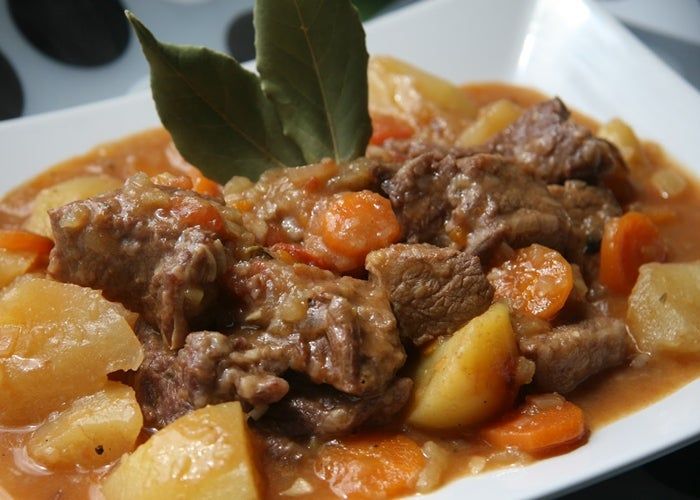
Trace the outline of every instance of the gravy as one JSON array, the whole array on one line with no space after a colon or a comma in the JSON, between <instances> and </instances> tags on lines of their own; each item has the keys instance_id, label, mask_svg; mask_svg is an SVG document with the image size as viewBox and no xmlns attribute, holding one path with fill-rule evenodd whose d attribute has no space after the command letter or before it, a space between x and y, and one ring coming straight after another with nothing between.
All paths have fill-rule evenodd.
<instances>
[{"instance_id":1,"label":"gravy","mask_svg":"<svg viewBox=\"0 0 700 500\"><path fill-rule=\"evenodd\" d=\"M137 171L144 171L151 176L164 170L176 174L186 174L188 166L175 150L167 132L162 129L154 129L99 147L84 155L62 162L4 196L0 203L0 228L18 228L30 213L32 200L41 189L75 176L89 174L108 174L123 180ZM664 357L658 356L636 367L630 366L602 374L586 382L567 398L583 408L592 431L658 400L700 376L700 357ZM55 499L62 498L98 498L100 494L96 485L109 468L92 471L71 470L63 471L49 471L27 458L24 445L31 429L0 429L0 500L6 497ZM649 172L662 167L677 169L658 146L647 142L644 147L649 164L630 174L638 192L637 204L647 211L666 214L660 229L665 240L672 243L670 259L677 261L700 259L700 233L686 229L700 227L700 193L689 174L682 173L689 181L689 187L680 195L672 200L665 200L648 185ZM447 474L448 480L479 471L483 459L495 456L495 452L473 436L443 437L408 431L411 437L421 444L429 440L436 441L452 452L451 467ZM289 487L297 477L304 476L316 489L309 497L319 498L332 495L326 484L317 478L313 471L313 460L291 465L263 457L268 496L275 496ZM509 98L524 107L547 98L543 94L530 89L497 83L466 85L464 91L480 106L501 98ZM626 296L612 296L608 305L611 314L624 318L626 306ZM528 460L514 455L491 460L501 465ZM574 119L594 130L598 127L595 121L576 113Z\"/></svg>"}]
</instances>

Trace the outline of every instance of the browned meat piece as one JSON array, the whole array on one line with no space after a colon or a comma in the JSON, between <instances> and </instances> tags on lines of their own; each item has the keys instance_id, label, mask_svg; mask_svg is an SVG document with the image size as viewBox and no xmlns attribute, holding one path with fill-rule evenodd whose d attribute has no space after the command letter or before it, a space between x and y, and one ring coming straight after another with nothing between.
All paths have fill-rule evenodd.
<instances>
[{"instance_id":1,"label":"browned meat piece","mask_svg":"<svg viewBox=\"0 0 700 500\"><path fill-rule=\"evenodd\" d=\"M604 187L589 185L579 180L570 180L561 185L548 185L549 193L563 205L572 221L572 233L574 237L571 241L569 255L574 258L585 253L598 253L605 223L609 218L622 215L622 210L611 191Z\"/></svg>"},{"instance_id":2,"label":"browned meat piece","mask_svg":"<svg viewBox=\"0 0 700 500\"><path fill-rule=\"evenodd\" d=\"M217 301L220 288L217 284L233 258L254 240L236 221L236 214L214 200L202 197L193 192L156 186L142 173L129 179L122 190L86 200L72 203L50 213L56 245L51 254L49 272L59 280L102 290L108 299L121 302L136 312L157 329L177 348L183 344L185 335L201 320Z\"/></svg>"},{"instance_id":3,"label":"browned meat piece","mask_svg":"<svg viewBox=\"0 0 700 500\"><path fill-rule=\"evenodd\" d=\"M631 351L631 344L624 324L621 320L604 317L598 317L570 325L559 326L549 332L521 338L519 342L522 353L536 363L534 382L541 391L551 391L567 394L589 377L604 370L624 363Z\"/></svg>"},{"instance_id":4,"label":"browned meat piece","mask_svg":"<svg viewBox=\"0 0 700 500\"><path fill-rule=\"evenodd\" d=\"M588 129L569 120L570 113L561 100L556 98L531 107L514 123L491 140L486 146L494 153L516 158L524 171L547 183L560 183L568 179L577 179L592 180L606 172L618 168L624 169L624 161L615 146L604 140L593 136Z\"/></svg>"},{"instance_id":5,"label":"browned meat piece","mask_svg":"<svg viewBox=\"0 0 700 500\"><path fill-rule=\"evenodd\" d=\"M419 346L440 336L450 334L471 319L487 310L493 296L493 289L484 274L478 257L450 248L441 248L426 244L399 244L371 252L366 259L366 267L371 277L388 291L391 304L398 323L401 337Z\"/></svg>"},{"instance_id":6,"label":"browned meat piece","mask_svg":"<svg viewBox=\"0 0 700 500\"><path fill-rule=\"evenodd\" d=\"M515 248L537 243L556 249L564 249L569 236L570 219L561 205L549 193L544 184L523 173L511 160L497 155L479 154L461 158L435 152L422 155L406 162L393 178L382 185L390 198L409 243L425 242L441 246L455 245L466 249L468 253L481 254L504 242Z\"/></svg>"},{"instance_id":7,"label":"browned meat piece","mask_svg":"<svg viewBox=\"0 0 700 500\"><path fill-rule=\"evenodd\" d=\"M477 147L463 148L454 146L450 148L440 144L435 144L415 139L389 139L380 146L368 150L368 154L377 159L383 162L403 162L427 153L436 153L442 156L449 155L458 158L469 156L478 152L485 153L491 152L487 147Z\"/></svg>"},{"instance_id":8,"label":"browned meat piece","mask_svg":"<svg viewBox=\"0 0 700 500\"><path fill-rule=\"evenodd\" d=\"M260 423L267 429L292 436L302 436L307 435L328 436L341 435L364 424L378 425L386 422L403 408L409 399L413 384L410 378L401 378L396 380L381 394L364 398L358 398L344 394L326 385L306 385L292 384L296 388L284 399L270 408Z\"/></svg>"},{"instance_id":9,"label":"browned meat piece","mask_svg":"<svg viewBox=\"0 0 700 500\"><path fill-rule=\"evenodd\" d=\"M184 346L178 351L171 350L163 341L161 335L140 321L136 330L144 349L144 360L135 377L135 389L147 426L162 427L187 412L207 405L240 398L251 404L268 404L281 399L289 390L288 383L283 379L259 369L245 372L237 368L231 358L236 347L236 339L217 332L195 332L188 335ZM247 390L249 394L240 395Z\"/></svg>"},{"instance_id":10,"label":"browned meat piece","mask_svg":"<svg viewBox=\"0 0 700 500\"><path fill-rule=\"evenodd\" d=\"M348 431L368 421L398 412L408 399L411 386L410 379L395 380L395 373L406 361L385 291L367 282L348 277L339 278L327 271L299 264L290 266L272 260L254 259L236 264L231 279L232 289L239 297L239 314L244 324L228 336L217 332L196 332L188 335L184 347L177 352L170 351L157 334L142 323L137 330L147 355L137 373L135 386L147 425L161 427L184 413L208 404L237 399L251 406L272 405L266 420L275 429L294 434L333 434ZM286 379L299 380L292 372L303 374L305 382L294 382L294 393L276 405L289 392L290 384Z\"/></svg>"},{"instance_id":11,"label":"browned meat piece","mask_svg":"<svg viewBox=\"0 0 700 500\"><path fill-rule=\"evenodd\" d=\"M238 366L250 366L275 364L275 373L282 373L287 368L307 375L312 382L328 384L343 392L357 396L378 394L385 389L405 360L405 355L386 293L382 288L366 281L348 277L339 277L328 271L301 264L287 265L273 260L254 259L235 264L230 280L230 286L239 303L239 317L244 326L237 335L247 346Z\"/></svg>"},{"instance_id":12,"label":"browned meat piece","mask_svg":"<svg viewBox=\"0 0 700 500\"><path fill-rule=\"evenodd\" d=\"M236 399L250 406L266 406L280 401L289 391L289 379L295 371L312 383L333 386L341 399L354 407L367 399L386 403L395 383L395 373L404 363L405 357L389 302L383 289L365 281L347 277L340 278L327 271L304 265L287 265L276 261L257 258L237 263L232 270L230 285L237 298L237 328L228 335L215 332L196 332L188 335L184 347L177 352L170 351L153 330L139 326L139 334L146 353L145 360L137 374L136 388L147 425L161 427L187 411L212 403ZM354 416L345 419L348 430L370 418L368 411L352 410ZM341 419L340 415L321 416L318 409L315 416L326 422L322 427L330 429L332 419Z\"/></svg>"}]
</instances>

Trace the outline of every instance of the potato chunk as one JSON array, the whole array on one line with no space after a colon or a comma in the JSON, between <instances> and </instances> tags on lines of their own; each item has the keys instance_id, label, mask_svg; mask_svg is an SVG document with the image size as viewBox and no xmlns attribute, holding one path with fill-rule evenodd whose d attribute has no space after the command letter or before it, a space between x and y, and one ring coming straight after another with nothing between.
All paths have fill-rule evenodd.
<instances>
[{"instance_id":1,"label":"potato chunk","mask_svg":"<svg viewBox=\"0 0 700 500\"><path fill-rule=\"evenodd\" d=\"M202 408L184 416L159 431L130 455L125 457L103 483L103 492L107 500L152 500L183 498L214 499L260 499L259 479L245 417L239 402L232 402Z\"/></svg>"},{"instance_id":2,"label":"potato chunk","mask_svg":"<svg viewBox=\"0 0 700 500\"><path fill-rule=\"evenodd\" d=\"M85 199L120 188L123 184L122 180L106 175L90 175L73 178L42 190L38 194L35 199L31 215L24 224L25 229L53 239L48 211L62 206L74 201Z\"/></svg>"},{"instance_id":3,"label":"potato chunk","mask_svg":"<svg viewBox=\"0 0 700 500\"><path fill-rule=\"evenodd\" d=\"M32 252L14 252L0 248L0 287L4 287L13 281L17 277L24 274L29 271L37 260L37 255Z\"/></svg>"},{"instance_id":4,"label":"potato chunk","mask_svg":"<svg viewBox=\"0 0 700 500\"><path fill-rule=\"evenodd\" d=\"M498 413L511 404L517 391L515 378L518 356L516 341L511 325L508 309L503 303L493 305L484 313L471 321L419 362L415 380L415 393L408 417L408 423L419 427L431 429L451 429L468 427L479 423Z\"/></svg>"},{"instance_id":5,"label":"potato chunk","mask_svg":"<svg viewBox=\"0 0 700 500\"><path fill-rule=\"evenodd\" d=\"M607 140L612 143L618 148L626 163L633 166L638 164L643 161L644 155L641 144L633 130L628 124L619 119L615 118L604 124L598 130L597 135L602 138Z\"/></svg>"},{"instance_id":6,"label":"potato chunk","mask_svg":"<svg viewBox=\"0 0 700 500\"><path fill-rule=\"evenodd\" d=\"M461 89L450 82L423 71L407 63L391 57L383 56L373 56L369 61L368 74L369 109L371 114L397 116L415 128L422 127L437 118L447 137L453 140L476 115L476 107Z\"/></svg>"},{"instance_id":7,"label":"potato chunk","mask_svg":"<svg viewBox=\"0 0 700 500\"><path fill-rule=\"evenodd\" d=\"M108 373L120 370L137 369L143 358L142 348L131 327L136 316L120 305L106 301L98 291L30 275L18 279L0 294L0 424L26 424L41 421L51 412L57 410L77 397L95 392L106 384Z\"/></svg>"},{"instance_id":8,"label":"potato chunk","mask_svg":"<svg viewBox=\"0 0 700 500\"><path fill-rule=\"evenodd\" d=\"M680 353L700 353L700 261L688 263L652 263L641 266L638 279L628 300L627 321L630 331L643 351L654 353L658 351L670 351Z\"/></svg>"},{"instance_id":9,"label":"potato chunk","mask_svg":"<svg viewBox=\"0 0 700 500\"><path fill-rule=\"evenodd\" d=\"M464 130L457 140L456 145L464 147L468 147L483 144L517 120L522 114L524 110L516 104L506 99L501 99L481 108L476 120Z\"/></svg>"},{"instance_id":10,"label":"potato chunk","mask_svg":"<svg viewBox=\"0 0 700 500\"><path fill-rule=\"evenodd\" d=\"M77 399L64 411L51 418L34 432L27 445L28 452L31 457L42 464L54 468L71 468L77 465L90 468L95 468L117 460L124 454L133 450L143 423L141 411L132 388L118 382L108 382L105 388L93 394Z\"/></svg>"}]
</instances>

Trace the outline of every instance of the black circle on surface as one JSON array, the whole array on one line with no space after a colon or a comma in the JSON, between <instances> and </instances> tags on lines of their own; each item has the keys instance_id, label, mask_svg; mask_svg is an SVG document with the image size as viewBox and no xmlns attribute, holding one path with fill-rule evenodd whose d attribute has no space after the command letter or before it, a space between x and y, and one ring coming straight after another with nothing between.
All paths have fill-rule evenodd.
<instances>
[{"instance_id":1,"label":"black circle on surface","mask_svg":"<svg viewBox=\"0 0 700 500\"><path fill-rule=\"evenodd\" d=\"M24 99L22 88L18 77L13 67L4 55L0 51L0 120L15 118L22 114Z\"/></svg>"},{"instance_id":2,"label":"black circle on surface","mask_svg":"<svg viewBox=\"0 0 700 500\"><path fill-rule=\"evenodd\" d=\"M666 486L694 497L700 497L700 477L697 473L697 467L700 462L700 443L696 443L659 459L644 466L645 470L657 480Z\"/></svg>"},{"instance_id":3,"label":"black circle on surface","mask_svg":"<svg viewBox=\"0 0 700 500\"><path fill-rule=\"evenodd\" d=\"M15 23L24 36L38 49L45 54L64 63L80 66L98 66L112 61L124 52L128 43L130 33L123 7L119 0L8 0L9 9Z\"/></svg>"},{"instance_id":4,"label":"black circle on surface","mask_svg":"<svg viewBox=\"0 0 700 500\"><path fill-rule=\"evenodd\" d=\"M247 11L234 18L227 31L227 47L230 54L240 62L251 60L255 58L254 36L253 15L253 11Z\"/></svg>"}]
</instances>

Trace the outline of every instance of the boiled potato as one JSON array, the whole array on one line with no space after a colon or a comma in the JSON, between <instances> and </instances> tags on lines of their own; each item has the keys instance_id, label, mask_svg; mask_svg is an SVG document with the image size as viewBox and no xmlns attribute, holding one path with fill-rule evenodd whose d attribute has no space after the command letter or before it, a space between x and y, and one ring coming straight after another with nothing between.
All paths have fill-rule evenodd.
<instances>
[{"instance_id":1,"label":"boiled potato","mask_svg":"<svg viewBox=\"0 0 700 500\"><path fill-rule=\"evenodd\" d=\"M461 119L473 119L476 115L476 107L461 89L452 83L425 72L405 62L386 56L375 56L370 59L368 67L369 99L370 110L375 113L397 115L415 125L426 122L436 114L440 115L444 118Z\"/></svg>"},{"instance_id":2,"label":"boiled potato","mask_svg":"<svg viewBox=\"0 0 700 500\"><path fill-rule=\"evenodd\" d=\"M57 410L77 397L92 393L104 386L111 371L137 369L143 358L141 346L132 329L135 316L120 305L106 301L98 291L31 275L16 280L0 294L0 424L27 424L41 421L51 412Z\"/></svg>"},{"instance_id":3,"label":"boiled potato","mask_svg":"<svg viewBox=\"0 0 700 500\"><path fill-rule=\"evenodd\" d=\"M638 163L643 160L644 155L641 144L636 135L630 126L622 120L615 118L604 124L598 130L597 135L602 138L607 140L616 146L627 163L633 165Z\"/></svg>"},{"instance_id":4,"label":"boiled potato","mask_svg":"<svg viewBox=\"0 0 700 500\"><path fill-rule=\"evenodd\" d=\"M652 353L663 351L681 353L700 353L700 261L688 263L651 263L641 266L639 276L628 300L627 321L631 333L642 350Z\"/></svg>"},{"instance_id":5,"label":"boiled potato","mask_svg":"<svg viewBox=\"0 0 700 500\"><path fill-rule=\"evenodd\" d=\"M73 178L44 189L38 193L34 202L31 215L24 224L25 229L50 238L53 237L49 219L48 211L62 206L74 201L85 199L121 188L124 183L116 178L106 175L90 175Z\"/></svg>"},{"instance_id":6,"label":"boiled potato","mask_svg":"<svg viewBox=\"0 0 700 500\"><path fill-rule=\"evenodd\" d=\"M523 108L512 102L506 99L501 99L482 108L479 112L478 118L469 126L464 131L457 140L457 146L468 147L483 144L495 135L516 121L523 114Z\"/></svg>"},{"instance_id":7,"label":"boiled potato","mask_svg":"<svg viewBox=\"0 0 700 500\"><path fill-rule=\"evenodd\" d=\"M4 287L13 281L17 277L26 273L32 268L37 259L37 254L30 252L15 252L0 248L0 287Z\"/></svg>"},{"instance_id":8,"label":"boiled potato","mask_svg":"<svg viewBox=\"0 0 700 500\"><path fill-rule=\"evenodd\" d=\"M103 493L107 500L211 499L260 499L260 483L246 422L240 403L232 402L202 408L184 416L159 431L130 455L124 458L103 483Z\"/></svg>"},{"instance_id":9,"label":"boiled potato","mask_svg":"<svg viewBox=\"0 0 700 500\"><path fill-rule=\"evenodd\" d=\"M76 399L65 411L56 414L34 432L27 445L28 455L40 463L53 468L71 468L77 465L90 468L95 468L112 462L118 459L125 453L132 451L143 424L141 411L132 388L118 382L108 382L104 388L93 394Z\"/></svg>"},{"instance_id":10,"label":"boiled potato","mask_svg":"<svg viewBox=\"0 0 700 500\"><path fill-rule=\"evenodd\" d=\"M451 429L468 427L479 423L498 413L511 404L517 391L515 373L519 354L506 305L498 303L491 306L485 313L473 319L420 361L416 372L414 398L409 409L408 422L416 426L429 429Z\"/></svg>"}]
</instances>

